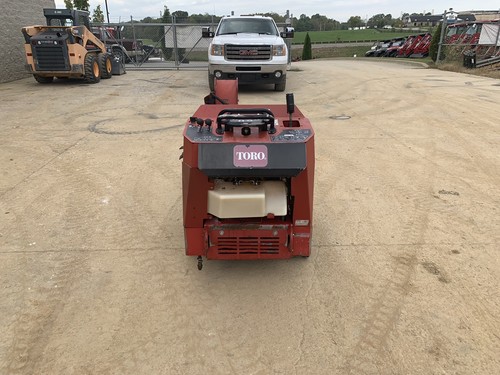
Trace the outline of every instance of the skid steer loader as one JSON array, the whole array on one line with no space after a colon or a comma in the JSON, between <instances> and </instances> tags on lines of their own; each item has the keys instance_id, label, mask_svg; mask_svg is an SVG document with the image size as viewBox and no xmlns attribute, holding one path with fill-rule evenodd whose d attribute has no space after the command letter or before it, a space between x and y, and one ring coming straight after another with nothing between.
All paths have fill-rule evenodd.
<instances>
[{"instance_id":1,"label":"skid steer loader","mask_svg":"<svg viewBox=\"0 0 500 375\"><path fill-rule=\"evenodd\" d=\"M44 9L44 15L46 19L47 25L39 25L23 27L22 31L25 41L25 50L27 62L26 70L33 75L36 81L40 83L50 83L55 78L79 78L88 83L96 83L103 79L111 78L114 67L113 56L106 49L106 45L91 32L89 16L89 12L80 10L58 9Z\"/></svg>"}]
</instances>

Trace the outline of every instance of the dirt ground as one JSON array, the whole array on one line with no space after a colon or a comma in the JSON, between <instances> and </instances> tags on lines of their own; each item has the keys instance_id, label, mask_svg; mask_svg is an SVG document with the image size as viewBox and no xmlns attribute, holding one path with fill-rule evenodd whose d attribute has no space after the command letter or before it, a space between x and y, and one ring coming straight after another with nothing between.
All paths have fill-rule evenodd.
<instances>
[{"instance_id":1,"label":"dirt ground","mask_svg":"<svg viewBox=\"0 0 500 375\"><path fill-rule=\"evenodd\" d=\"M295 63L288 77L287 92L294 92L296 104L311 121L316 131L316 174L313 248L311 258L282 261L206 261L202 271L197 271L195 258L185 256L181 216L180 149L183 125L208 93L206 71L136 71L93 85L62 81L40 86L31 78L0 85L0 374L500 374L500 80L428 69L419 65L351 60L319 60ZM242 87L239 102L243 104L285 103L285 95L265 87Z\"/></svg>"}]
</instances>

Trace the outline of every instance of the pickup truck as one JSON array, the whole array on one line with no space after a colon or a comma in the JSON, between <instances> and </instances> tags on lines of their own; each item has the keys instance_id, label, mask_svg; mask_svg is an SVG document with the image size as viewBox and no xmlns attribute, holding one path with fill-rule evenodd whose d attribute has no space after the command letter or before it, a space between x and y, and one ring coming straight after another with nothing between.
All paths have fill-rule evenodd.
<instances>
[{"instance_id":1,"label":"pickup truck","mask_svg":"<svg viewBox=\"0 0 500 375\"><path fill-rule=\"evenodd\" d=\"M212 38L208 51L208 78L210 90L214 91L214 78L221 79L238 79L238 84L264 83L269 84L274 84L275 91L284 91L286 87L286 75L289 59L289 50L283 38L293 38L293 31L280 32L274 20L270 17L256 16L226 16L221 19L214 34L208 29L203 29L202 37Z\"/></svg>"}]
</instances>

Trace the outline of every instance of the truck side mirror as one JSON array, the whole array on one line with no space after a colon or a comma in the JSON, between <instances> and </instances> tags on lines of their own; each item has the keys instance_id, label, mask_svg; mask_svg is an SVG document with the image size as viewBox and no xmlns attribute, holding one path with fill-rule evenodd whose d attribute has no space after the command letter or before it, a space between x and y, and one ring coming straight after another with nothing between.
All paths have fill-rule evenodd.
<instances>
[{"instance_id":1,"label":"truck side mirror","mask_svg":"<svg viewBox=\"0 0 500 375\"><path fill-rule=\"evenodd\" d=\"M215 34L212 30L211 32L209 27L203 27L202 30L202 37L205 38L213 38Z\"/></svg>"}]
</instances>

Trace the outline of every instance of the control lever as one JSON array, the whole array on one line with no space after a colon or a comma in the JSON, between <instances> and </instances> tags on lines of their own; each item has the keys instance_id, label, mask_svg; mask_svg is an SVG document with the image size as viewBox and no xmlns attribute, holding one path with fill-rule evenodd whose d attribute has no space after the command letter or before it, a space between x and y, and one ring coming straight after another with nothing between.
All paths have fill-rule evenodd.
<instances>
[{"instance_id":1,"label":"control lever","mask_svg":"<svg viewBox=\"0 0 500 375\"><path fill-rule=\"evenodd\" d=\"M295 108L294 101L294 95L293 93L290 93L286 94L286 100L287 112L289 115L289 123L291 127L292 121L292 115L294 112L294 106Z\"/></svg>"},{"instance_id":2,"label":"control lever","mask_svg":"<svg viewBox=\"0 0 500 375\"><path fill-rule=\"evenodd\" d=\"M206 120L204 121L206 126L208 127L208 131L211 132L212 120L210 118L206 118L208 119L204 119Z\"/></svg>"},{"instance_id":3,"label":"control lever","mask_svg":"<svg viewBox=\"0 0 500 375\"><path fill-rule=\"evenodd\" d=\"M200 118L198 118L197 117L196 122L199 127L198 132L200 133L202 132L202 128L204 124L204 119Z\"/></svg>"}]
</instances>

